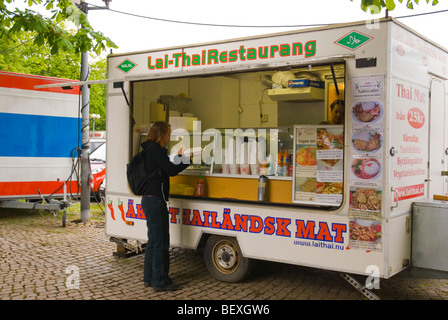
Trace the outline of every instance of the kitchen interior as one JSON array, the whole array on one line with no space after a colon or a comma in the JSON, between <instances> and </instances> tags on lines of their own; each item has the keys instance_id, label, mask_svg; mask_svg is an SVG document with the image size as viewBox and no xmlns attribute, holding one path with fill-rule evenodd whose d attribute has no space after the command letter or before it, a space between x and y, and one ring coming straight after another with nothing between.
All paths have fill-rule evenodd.
<instances>
[{"instance_id":1,"label":"kitchen interior","mask_svg":"<svg viewBox=\"0 0 448 320\"><path fill-rule=\"evenodd\" d=\"M160 120L167 121L171 124L172 134L171 142L168 148L169 152L177 153L180 148L185 149L196 147L200 142L202 154L195 153L192 165L178 176L171 178L171 190L172 196L191 198L199 197L195 189L199 180L205 183L205 192L199 196L206 198L293 205L293 179L295 159L294 126L303 125L344 125L344 106L345 64L310 65L284 70L267 70L156 80L141 81L132 83L132 106L134 122L131 154L138 152L151 123ZM258 188L260 175L268 179L267 189L263 199L259 199Z\"/></svg>"}]
</instances>

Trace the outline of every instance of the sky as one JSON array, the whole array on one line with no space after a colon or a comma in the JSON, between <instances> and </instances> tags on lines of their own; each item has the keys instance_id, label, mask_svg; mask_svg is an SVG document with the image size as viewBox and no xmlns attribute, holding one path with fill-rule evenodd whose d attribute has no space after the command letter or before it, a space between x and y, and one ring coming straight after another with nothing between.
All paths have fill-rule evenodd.
<instances>
[{"instance_id":1,"label":"sky","mask_svg":"<svg viewBox=\"0 0 448 320\"><path fill-rule=\"evenodd\" d=\"M360 0L281 0L277 1L267 0L226 0L222 1L204 0L176 0L164 1L142 0L113 0L109 6L111 10L89 10L88 17L93 27L111 38L120 47L114 53L140 51L221 40L300 29L300 27L292 27L286 28L265 26L294 26L328 24L357 21L385 17L385 10L375 16L360 9ZM442 0L435 7L423 0L411 10L405 7L406 0L401 4L396 0L397 7L393 11L389 11L389 16L396 17L446 10L445 12L415 17L402 18L398 20L427 37L448 49L448 37L446 33L448 26L448 1ZM250 26L260 26L251 28L241 27L226 27L204 26L160 21L126 15L112 10L123 12L161 19L208 24ZM104 6L104 2L100 0L88 0L87 3L98 6Z\"/></svg>"},{"instance_id":2,"label":"sky","mask_svg":"<svg viewBox=\"0 0 448 320\"><path fill-rule=\"evenodd\" d=\"M175 0L165 1L143 0L111 0L108 10L89 10L88 19L95 30L100 31L113 40L120 47L112 51L116 53L141 51L222 40L301 29L303 25L319 25L366 20L385 17L385 10L375 15L362 11L360 7L361 0L255 0ZM423 0L411 10L405 7L406 0L401 4L396 0L397 7L388 13L421 34L448 49L448 37L446 33L448 26L448 1L442 0L435 7ZM105 5L102 0L85 0L92 7ZM434 12L445 10L446 12L403 18L398 17ZM146 18L138 16L167 20L190 22L188 23L177 23ZM197 25L191 23L218 25L232 25L232 27ZM26 7L21 0L15 0L17 7Z\"/></svg>"}]
</instances>

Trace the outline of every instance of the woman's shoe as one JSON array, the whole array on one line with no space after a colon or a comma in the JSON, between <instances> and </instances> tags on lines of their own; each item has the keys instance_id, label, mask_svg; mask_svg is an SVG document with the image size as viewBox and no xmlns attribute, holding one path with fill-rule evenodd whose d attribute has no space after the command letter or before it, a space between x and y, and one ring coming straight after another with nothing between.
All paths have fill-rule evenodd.
<instances>
[{"instance_id":1,"label":"woman's shoe","mask_svg":"<svg viewBox=\"0 0 448 320\"><path fill-rule=\"evenodd\" d=\"M158 292L167 291L175 291L179 289L179 286L173 283L171 283L171 284L159 287L153 287L154 290Z\"/></svg>"}]
</instances>

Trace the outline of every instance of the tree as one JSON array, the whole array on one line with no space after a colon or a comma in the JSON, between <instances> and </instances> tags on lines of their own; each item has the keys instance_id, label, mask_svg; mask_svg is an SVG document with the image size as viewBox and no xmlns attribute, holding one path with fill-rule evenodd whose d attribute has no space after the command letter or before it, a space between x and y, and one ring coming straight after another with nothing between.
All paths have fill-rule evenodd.
<instances>
[{"instance_id":1,"label":"tree","mask_svg":"<svg viewBox=\"0 0 448 320\"><path fill-rule=\"evenodd\" d=\"M80 55L72 51L59 51L55 54L51 54L51 49L49 45L44 43L40 46L35 45L33 40L36 36L36 32L29 32L21 31L11 36L11 41L5 42L0 42L0 70L14 72L71 79L80 79Z\"/></svg>"},{"instance_id":2,"label":"tree","mask_svg":"<svg viewBox=\"0 0 448 320\"><path fill-rule=\"evenodd\" d=\"M0 70L14 72L78 80L80 79L80 54L73 51L59 51L55 54L51 54L51 48L47 43L40 46L36 46L33 41L37 32L30 32L20 31L14 35L11 42L6 43L0 42ZM95 130L105 130L106 112L106 84L98 84L90 87L90 96L89 105L90 113L100 114L101 118L95 123ZM107 62L105 58L91 55L90 69L89 76L91 80L101 80L106 78L106 72ZM89 128L93 129L93 123L91 120ZM64 24L59 24L60 28L65 29Z\"/></svg>"},{"instance_id":3,"label":"tree","mask_svg":"<svg viewBox=\"0 0 448 320\"><path fill-rule=\"evenodd\" d=\"M84 52L93 51L98 55L107 48L115 48L117 47L113 41L100 32L93 30L84 13L69 0L23 0L31 7L37 5L44 5L46 10L52 13L51 18L45 17L33 10L28 9L22 10L16 9L12 11L7 8L6 3L10 4L16 0L0 0L0 40L3 42L10 42L15 40L15 36L21 31L29 31L37 33L33 40L34 44L39 46L46 43L51 47L50 51L53 55L61 50L65 51ZM70 32L62 28L57 24L63 21L69 21L75 24L78 29L74 32Z\"/></svg>"},{"instance_id":4,"label":"tree","mask_svg":"<svg viewBox=\"0 0 448 320\"><path fill-rule=\"evenodd\" d=\"M100 119L95 121L95 130L106 130L106 108L107 88L107 84L96 84L90 87L90 94L89 109L91 114L95 113L101 115ZM107 62L105 58L97 59L92 62L89 67L90 69L89 78L92 80L102 80L107 78ZM90 129L93 130L93 121L90 121Z\"/></svg>"},{"instance_id":5,"label":"tree","mask_svg":"<svg viewBox=\"0 0 448 320\"><path fill-rule=\"evenodd\" d=\"M380 13L382 8L386 8L386 9L391 11L395 9L396 5L394 0L361 0L361 6L362 10L366 12L369 11L373 14L378 13ZM418 5L420 1L421 0L406 0L406 4L407 8L412 9L413 9L414 3ZM437 4L438 4L438 0L426 0L426 4L432 2L433 6ZM401 3L403 3L403 0L397 0Z\"/></svg>"}]
</instances>

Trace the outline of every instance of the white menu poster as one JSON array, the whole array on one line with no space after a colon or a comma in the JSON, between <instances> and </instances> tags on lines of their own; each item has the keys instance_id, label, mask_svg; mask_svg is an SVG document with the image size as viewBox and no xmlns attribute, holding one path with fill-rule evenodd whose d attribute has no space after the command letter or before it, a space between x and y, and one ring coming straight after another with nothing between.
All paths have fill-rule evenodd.
<instances>
[{"instance_id":1,"label":"white menu poster","mask_svg":"<svg viewBox=\"0 0 448 320\"><path fill-rule=\"evenodd\" d=\"M320 206L338 206L342 203L343 189L343 156L344 130L342 125L319 125L315 126L294 126L294 133L293 203L308 204Z\"/></svg>"},{"instance_id":2,"label":"white menu poster","mask_svg":"<svg viewBox=\"0 0 448 320\"><path fill-rule=\"evenodd\" d=\"M352 104L350 109L351 119L350 137L350 173L349 216L349 248L370 251L382 251L382 208L383 192L382 188L383 182L383 141L384 131L383 127L384 119L384 76L373 76L372 77L354 78L352 84L353 91Z\"/></svg>"}]
</instances>

